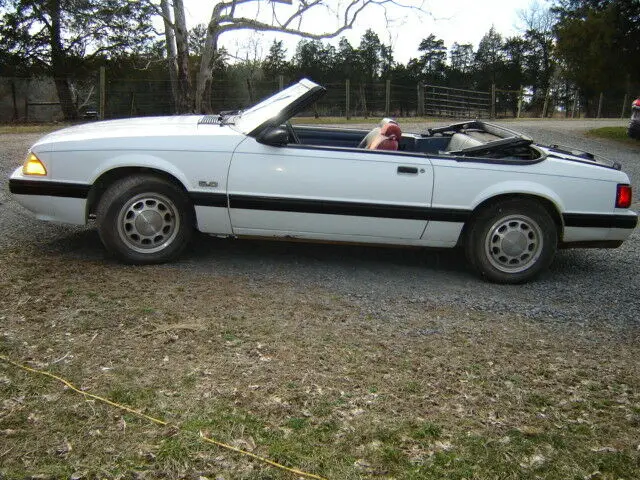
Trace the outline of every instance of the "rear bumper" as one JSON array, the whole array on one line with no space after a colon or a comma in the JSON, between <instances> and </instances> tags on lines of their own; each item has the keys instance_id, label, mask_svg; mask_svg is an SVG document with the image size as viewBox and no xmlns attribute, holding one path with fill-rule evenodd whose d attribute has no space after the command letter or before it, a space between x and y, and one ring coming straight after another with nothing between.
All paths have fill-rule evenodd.
<instances>
[{"instance_id":1,"label":"rear bumper","mask_svg":"<svg viewBox=\"0 0 640 480\"><path fill-rule=\"evenodd\" d=\"M622 213L606 215L600 214L595 215L589 214L563 214L563 220L564 224L563 237L560 243L560 248L616 248L634 232L638 222L638 215L629 209L626 213Z\"/></svg>"}]
</instances>

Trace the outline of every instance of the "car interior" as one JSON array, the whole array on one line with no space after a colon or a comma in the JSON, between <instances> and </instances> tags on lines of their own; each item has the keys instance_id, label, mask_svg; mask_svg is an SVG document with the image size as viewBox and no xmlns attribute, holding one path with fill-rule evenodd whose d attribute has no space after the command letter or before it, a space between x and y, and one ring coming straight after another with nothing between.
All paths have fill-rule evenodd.
<instances>
[{"instance_id":1,"label":"car interior","mask_svg":"<svg viewBox=\"0 0 640 480\"><path fill-rule=\"evenodd\" d=\"M421 134L402 133L400 126L394 122L385 123L382 127L377 127L370 131L329 127L290 125L287 127L295 131L295 144L344 148L363 148L371 150L381 150L455 157L526 160L535 160L541 158L541 151L531 147L533 140L518 133L499 126L479 121L470 121L427 130Z\"/></svg>"}]
</instances>

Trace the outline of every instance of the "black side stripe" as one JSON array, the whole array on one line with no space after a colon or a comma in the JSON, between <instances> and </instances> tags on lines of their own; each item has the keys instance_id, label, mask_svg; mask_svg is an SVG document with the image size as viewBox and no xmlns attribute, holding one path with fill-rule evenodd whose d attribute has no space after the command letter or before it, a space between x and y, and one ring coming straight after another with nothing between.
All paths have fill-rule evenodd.
<instances>
[{"instance_id":1,"label":"black side stripe","mask_svg":"<svg viewBox=\"0 0 640 480\"><path fill-rule=\"evenodd\" d=\"M230 208L240 209L325 214L387 218L421 220L429 220L455 222L465 222L469 217L472 211L459 209L442 209L401 205L391 205L321 200L297 199L239 195L230 195Z\"/></svg>"},{"instance_id":2,"label":"black side stripe","mask_svg":"<svg viewBox=\"0 0 640 480\"><path fill-rule=\"evenodd\" d=\"M221 193L192 192L191 192L190 191L189 196L194 205L198 206L219 207L226 208L228 204L227 201L227 194Z\"/></svg>"},{"instance_id":3,"label":"black side stripe","mask_svg":"<svg viewBox=\"0 0 640 480\"><path fill-rule=\"evenodd\" d=\"M570 227L601 228L611 228L632 229L636 227L638 219L636 215L583 214L571 213L565 213L563 216L565 226Z\"/></svg>"},{"instance_id":4,"label":"black side stripe","mask_svg":"<svg viewBox=\"0 0 640 480\"><path fill-rule=\"evenodd\" d=\"M59 182L31 180L15 179L9 179L9 188L11 193L23 195L37 195L61 197L80 198L87 198L91 186L86 184Z\"/></svg>"},{"instance_id":5,"label":"black side stripe","mask_svg":"<svg viewBox=\"0 0 640 480\"><path fill-rule=\"evenodd\" d=\"M460 223L465 222L471 217L472 211L463 209L451 209L397 205L372 204L368 203L267 197L240 195L229 195L230 208L257 210L341 215L371 217L452 222ZM9 179L9 189L12 194L64 197L86 199L92 186L85 184L41 180ZM620 215L563 213L563 220L566 227L634 229L639 221L637 215ZM224 208L228 206L227 194L222 193L189 192L189 196L195 205Z\"/></svg>"}]
</instances>

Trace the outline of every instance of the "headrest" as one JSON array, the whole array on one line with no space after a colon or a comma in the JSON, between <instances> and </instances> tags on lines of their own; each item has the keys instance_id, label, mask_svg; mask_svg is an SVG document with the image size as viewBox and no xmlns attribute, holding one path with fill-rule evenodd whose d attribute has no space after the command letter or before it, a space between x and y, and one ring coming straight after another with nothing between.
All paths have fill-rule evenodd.
<instances>
[{"instance_id":1,"label":"headrest","mask_svg":"<svg viewBox=\"0 0 640 480\"><path fill-rule=\"evenodd\" d=\"M385 136L388 137L395 136L399 140L402 135L402 133L400 127L395 123L388 123L382 127L380 133Z\"/></svg>"},{"instance_id":2,"label":"headrest","mask_svg":"<svg viewBox=\"0 0 640 480\"><path fill-rule=\"evenodd\" d=\"M385 117L380 121L379 126L382 127L386 124L389 123L398 124L398 122L391 118L387 117Z\"/></svg>"}]
</instances>

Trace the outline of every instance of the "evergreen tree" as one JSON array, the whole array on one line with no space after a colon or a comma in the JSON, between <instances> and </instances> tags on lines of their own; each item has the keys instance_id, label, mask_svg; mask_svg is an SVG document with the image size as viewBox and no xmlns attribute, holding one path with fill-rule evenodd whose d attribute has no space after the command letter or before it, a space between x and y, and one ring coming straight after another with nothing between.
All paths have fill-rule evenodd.
<instances>
[{"instance_id":1,"label":"evergreen tree","mask_svg":"<svg viewBox=\"0 0 640 480\"><path fill-rule=\"evenodd\" d=\"M262 65L263 72L267 78L272 79L276 78L279 75L283 75L287 73L290 67L289 63L286 59L286 50L283 45L283 41L278 41L274 40L270 48L269 52Z\"/></svg>"},{"instance_id":2,"label":"evergreen tree","mask_svg":"<svg viewBox=\"0 0 640 480\"><path fill-rule=\"evenodd\" d=\"M444 44L444 41L436 38L432 33L420 42L418 49L422 54L419 60L424 76L425 81L428 83L442 84L445 78L445 65L447 57L447 49Z\"/></svg>"},{"instance_id":3,"label":"evergreen tree","mask_svg":"<svg viewBox=\"0 0 640 480\"><path fill-rule=\"evenodd\" d=\"M152 8L147 3L133 0L92 0L74 1L52 0L4 0L0 6L0 43L9 59L18 60L23 67L53 76L65 119L70 120L77 118L77 108L69 84L71 77L91 65L91 60L102 57L107 58L141 50L148 46L147 42L151 37L152 27L150 19Z\"/></svg>"}]
</instances>

